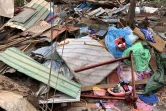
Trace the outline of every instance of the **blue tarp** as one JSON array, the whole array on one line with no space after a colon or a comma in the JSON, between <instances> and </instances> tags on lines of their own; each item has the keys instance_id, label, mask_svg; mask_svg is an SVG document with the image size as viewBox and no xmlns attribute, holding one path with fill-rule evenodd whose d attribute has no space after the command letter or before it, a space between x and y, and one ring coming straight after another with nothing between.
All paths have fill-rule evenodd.
<instances>
[{"instance_id":1,"label":"blue tarp","mask_svg":"<svg viewBox=\"0 0 166 111\"><path fill-rule=\"evenodd\" d=\"M123 29L121 28L117 29L116 27L112 26L111 27L110 26L107 34L105 38L105 43L108 50L115 58L119 58L122 57L122 54L125 49L124 50L120 50L117 48L115 43L114 42L115 39L121 36L122 37L125 39L126 43L126 49L132 46L132 42L128 36L129 35L132 33L130 28L128 27L127 27Z\"/></svg>"}]
</instances>

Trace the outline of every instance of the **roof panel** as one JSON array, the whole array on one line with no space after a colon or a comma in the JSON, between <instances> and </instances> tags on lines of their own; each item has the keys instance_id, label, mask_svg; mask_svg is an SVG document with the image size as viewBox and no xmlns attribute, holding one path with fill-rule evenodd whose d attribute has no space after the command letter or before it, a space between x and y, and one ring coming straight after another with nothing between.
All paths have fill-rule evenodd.
<instances>
[{"instance_id":1,"label":"roof panel","mask_svg":"<svg viewBox=\"0 0 166 111\"><path fill-rule=\"evenodd\" d=\"M26 75L44 83L47 84L49 79L50 69L37 62L16 48L12 47L13 48L8 48L7 50L2 53L0 53L0 60L1 60L8 65L16 69L20 72L21 72ZM67 79L67 78L62 75L59 75L54 71L52 69L51 74L50 85L53 89L54 88L56 87L56 89L72 97L76 98L80 90L80 85ZM57 75L58 76L58 80L57 77ZM57 87L56 86L57 83Z\"/></svg>"},{"instance_id":2,"label":"roof panel","mask_svg":"<svg viewBox=\"0 0 166 111\"><path fill-rule=\"evenodd\" d=\"M25 7L22 12L21 12L12 19L12 21L21 22L19 23L24 23L37 12L35 9L27 7Z\"/></svg>"},{"instance_id":3,"label":"roof panel","mask_svg":"<svg viewBox=\"0 0 166 111\"><path fill-rule=\"evenodd\" d=\"M20 21L18 22L13 22L11 18L11 20L8 20L10 21L6 23L5 26L9 26L15 28L20 29L24 31L29 28L35 23L38 21L43 20L47 17L49 13L48 9L49 7L49 3L44 0L34 0L32 1L28 4L25 6L36 9L37 11L37 13L35 14L29 19L24 23L20 23ZM16 16L13 18L14 19ZM26 13L25 14L26 16Z\"/></svg>"}]
</instances>

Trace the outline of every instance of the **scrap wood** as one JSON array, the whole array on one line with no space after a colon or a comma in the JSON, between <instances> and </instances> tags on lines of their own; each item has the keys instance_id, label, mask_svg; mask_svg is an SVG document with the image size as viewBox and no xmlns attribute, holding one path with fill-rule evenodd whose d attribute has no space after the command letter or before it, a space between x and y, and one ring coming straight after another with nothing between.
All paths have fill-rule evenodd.
<instances>
[{"instance_id":1,"label":"scrap wood","mask_svg":"<svg viewBox=\"0 0 166 111\"><path fill-rule=\"evenodd\" d=\"M158 36L154 36L154 41L157 43L150 42L146 40L144 35L140 30L140 29L136 27L133 32L135 34L140 38L147 42L150 46L154 47L157 51L162 52L165 47L165 41L161 38Z\"/></svg>"},{"instance_id":2,"label":"scrap wood","mask_svg":"<svg viewBox=\"0 0 166 111\"><path fill-rule=\"evenodd\" d=\"M22 42L26 40L25 38L20 38L10 43L4 45L0 45L0 48L1 50L4 49L8 47L16 44Z\"/></svg>"},{"instance_id":3,"label":"scrap wood","mask_svg":"<svg viewBox=\"0 0 166 111\"><path fill-rule=\"evenodd\" d=\"M130 4L128 13L127 18L127 22L130 27L134 28L134 24L135 20L134 22L135 16L135 10L136 4L136 0L130 0Z\"/></svg>"},{"instance_id":4,"label":"scrap wood","mask_svg":"<svg viewBox=\"0 0 166 111\"><path fill-rule=\"evenodd\" d=\"M0 92L0 107L1 107L7 111L15 111L13 110L22 111L37 111L37 109L25 98L21 95L17 94L16 93L2 90Z\"/></svg>"},{"instance_id":5,"label":"scrap wood","mask_svg":"<svg viewBox=\"0 0 166 111\"><path fill-rule=\"evenodd\" d=\"M41 43L45 41L43 40L35 40L31 39L27 40L24 38L17 38L19 39L10 40L3 43L4 42L0 42L1 46L0 44L0 48L3 49L3 47L9 46L13 44L14 45L19 46L26 45L30 43L34 44L37 43ZM17 44L18 41L23 41L18 43ZM24 41L21 40L26 40ZM3 44L1 44L1 43L2 43Z\"/></svg>"},{"instance_id":6,"label":"scrap wood","mask_svg":"<svg viewBox=\"0 0 166 111\"><path fill-rule=\"evenodd\" d=\"M0 46L1 51L3 49L4 51L4 49L12 46L17 44L28 40L37 38L38 37L42 34L52 28L50 26L50 28L41 33L34 34L34 35L28 38L18 38L17 40L7 44ZM50 33L50 35L51 35L51 34ZM19 39L19 40L18 41L18 39Z\"/></svg>"},{"instance_id":7,"label":"scrap wood","mask_svg":"<svg viewBox=\"0 0 166 111\"><path fill-rule=\"evenodd\" d=\"M64 25L60 27L59 26L54 28L53 33L53 39L54 39L61 34L66 31L71 32L78 30L79 28L72 25ZM51 36L51 30L49 30L47 31L42 34L41 35L41 36L45 36L46 37L51 38L50 34Z\"/></svg>"},{"instance_id":8,"label":"scrap wood","mask_svg":"<svg viewBox=\"0 0 166 111\"><path fill-rule=\"evenodd\" d=\"M30 43L34 44L38 43L42 43L46 40L26 40L28 41L24 41L20 44L25 45L30 44Z\"/></svg>"},{"instance_id":9,"label":"scrap wood","mask_svg":"<svg viewBox=\"0 0 166 111\"><path fill-rule=\"evenodd\" d=\"M108 88L114 87L118 84L116 83L112 83L110 84L106 84L98 85L86 86L82 86L81 89L82 93L84 91L89 91L93 90L93 88L94 86L105 89ZM142 84L146 84L149 79L148 77L148 79L138 80L140 81L135 81L135 84L138 85ZM131 86L131 81L130 84Z\"/></svg>"},{"instance_id":10,"label":"scrap wood","mask_svg":"<svg viewBox=\"0 0 166 111\"><path fill-rule=\"evenodd\" d=\"M23 96L27 96L29 94L33 92L28 88L28 87L20 85L14 82L14 81L7 77L2 75L0 75L0 90L2 90L11 91L19 94Z\"/></svg>"},{"instance_id":11,"label":"scrap wood","mask_svg":"<svg viewBox=\"0 0 166 111\"><path fill-rule=\"evenodd\" d=\"M31 26L28 30L24 31L21 35L26 36L27 35L31 35L41 33L50 28L51 26L51 25L44 21L40 21Z\"/></svg>"}]
</instances>

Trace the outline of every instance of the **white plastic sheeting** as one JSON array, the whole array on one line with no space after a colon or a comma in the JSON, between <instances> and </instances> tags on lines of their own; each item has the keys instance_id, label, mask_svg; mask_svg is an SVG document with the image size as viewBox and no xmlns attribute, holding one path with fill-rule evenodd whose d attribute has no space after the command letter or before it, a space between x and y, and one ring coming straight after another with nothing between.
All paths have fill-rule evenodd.
<instances>
[{"instance_id":1,"label":"white plastic sheeting","mask_svg":"<svg viewBox=\"0 0 166 111\"><path fill-rule=\"evenodd\" d=\"M0 0L0 16L9 17L7 18L12 18L14 15L14 0Z\"/></svg>"}]
</instances>

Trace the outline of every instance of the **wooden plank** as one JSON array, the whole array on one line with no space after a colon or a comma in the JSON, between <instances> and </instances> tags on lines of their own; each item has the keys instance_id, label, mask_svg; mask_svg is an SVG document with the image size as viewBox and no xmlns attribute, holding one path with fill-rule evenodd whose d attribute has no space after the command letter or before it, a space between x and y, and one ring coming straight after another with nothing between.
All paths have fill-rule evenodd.
<instances>
[{"instance_id":1,"label":"wooden plank","mask_svg":"<svg viewBox=\"0 0 166 111\"><path fill-rule=\"evenodd\" d=\"M117 68L118 64L118 62L113 63L94 68L80 72L76 73L74 73L74 70L79 68L102 62L105 61L114 59L114 58L106 49L102 47L98 47L98 46L102 46L100 43L93 39L92 40L89 36L85 36L87 37L84 37L74 40L68 44L63 47L59 47L57 50L60 56L62 56L62 57L67 64L71 71L74 75L78 82L82 84L83 86L90 85L94 85L101 82L104 78L108 76L113 70Z\"/></svg>"},{"instance_id":2,"label":"wooden plank","mask_svg":"<svg viewBox=\"0 0 166 111\"><path fill-rule=\"evenodd\" d=\"M130 4L127 17L127 22L129 26L133 28L135 23L134 24L135 20L135 10L136 4L135 0L130 0Z\"/></svg>"},{"instance_id":3,"label":"wooden plank","mask_svg":"<svg viewBox=\"0 0 166 111\"><path fill-rule=\"evenodd\" d=\"M91 89L95 86L100 88L105 89L109 88L114 87L118 84L116 83L113 83L109 84L105 84L99 85L85 86L81 87L81 91L88 91L93 90ZM148 82L149 78L148 79L138 80L140 81L135 81L135 83L136 85L145 84ZM130 84L131 86L131 81Z\"/></svg>"},{"instance_id":4,"label":"wooden plank","mask_svg":"<svg viewBox=\"0 0 166 111\"><path fill-rule=\"evenodd\" d=\"M145 39L144 35L140 30L140 29L136 27L133 32L135 34L140 38L147 42L150 46L154 47L157 51L162 52L165 47L165 41L161 38L158 36L154 36L154 39L156 43L150 42Z\"/></svg>"}]
</instances>

